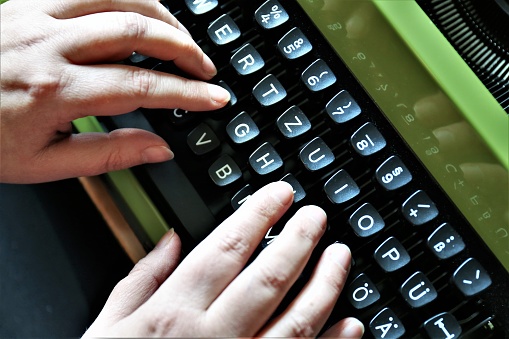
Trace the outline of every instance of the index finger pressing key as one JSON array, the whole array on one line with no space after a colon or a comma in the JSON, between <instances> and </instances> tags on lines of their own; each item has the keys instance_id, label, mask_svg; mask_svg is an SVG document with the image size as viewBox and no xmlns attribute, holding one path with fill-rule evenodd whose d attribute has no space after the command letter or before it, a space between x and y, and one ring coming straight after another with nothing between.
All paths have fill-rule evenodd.
<instances>
[{"instance_id":1,"label":"index finger pressing key","mask_svg":"<svg viewBox=\"0 0 509 339\"><path fill-rule=\"evenodd\" d=\"M177 287L182 291L180 295L185 297L185 304L194 306L205 310L237 275L242 269L267 232L287 210L293 201L293 191L290 185L284 182L275 182L264 187L258 191L251 197L231 216L227 219L201 243L192 251L163 286L161 296L170 295L167 291L174 291Z\"/></svg>"},{"instance_id":2,"label":"index finger pressing key","mask_svg":"<svg viewBox=\"0 0 509 339\"><path fill-rule=\"evenodd\" d=\"M283 230L273 243L262 251L254 261L234 280L208 309L211 321L234 318L236 324L229 324L233 327L231 335L239 336L252 336L263 326L276 309L302 272L319 240L325 231L327 218L325 212L317 206L304 206L287 222Z\"/></svg>"}]
</instances>

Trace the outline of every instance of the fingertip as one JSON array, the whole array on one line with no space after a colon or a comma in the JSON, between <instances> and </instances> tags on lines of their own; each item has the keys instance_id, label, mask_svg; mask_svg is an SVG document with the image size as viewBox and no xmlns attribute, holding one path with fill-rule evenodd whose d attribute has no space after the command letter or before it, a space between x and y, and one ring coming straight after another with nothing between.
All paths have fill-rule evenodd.
<instances>
[{"instance_id":1,"label":"fingertip","mask_svg":"<svg viewBox=\"0 0 509 339\"><path fill-rule=\"evenodd\" d=\"M343 319L334 325L325 332L321 337L349 338L362 338L363 334L364 334L365 330L364 324L356 318L351 317Z\"/></svg>"},{"instance_id":2,"label":"fingertip","mask_svg":"<svg viewBox=\"0 0 509 339\"><path fill-rule=\"evenodd\" d=\"M168 161L174 158L174 154L168 147L162 146L152 146L147 148L142 151L142 159L143 163L157 163L161 162Z\"/></svg>"},{"instance_id":3,"label":"fingertip","mask_svg":"<svg viewBox=\"0 0 509 339\"><path fill-rule=\"evenodd\" d=\"M320 207L315 205L308 205L306 206L305 206L300 209L300 213L304 213L309 217L316 221L318 223L322 224L326 224L327 220L327 216L325 211Z\"/></svg>"},{"instance_id":4,"label":"fingertip","mask_svg":"<svg viewBox=\"0 0 509 339\"><path fill-rule=\"evenodd\" d=\"M293 201L293 190L292 186L288 183L284 181L280 181L271 183L266 186L269 190L269 194L273 197L282 205L287 205Z\"/></svg>"},{"instance_id":5,"label":"fingertip","mask_svg":"<svg viewBox=\"0 0 509 339\"><path fill-rule=\"evenodd\" d=\"M208 90L210 98L214 103L216 105L219 107L223 107L224 106L229 102L231 98L230 94L227 90L220 86L209 84L208 86Z\"/></svg>"},{"instance_id":6,"label":"fingertip","mask_svg":"<svg viewBox=\"0 0 509 339\"><path fill-rule=\"evenodd\" d=\"M360 338L364 335L365 330L364 326L362 322L355 318L347 318L346 321L345 326L342 332L342 336L340 337L349 338Z\"/></svg>"},{"instance_id":7,"label":"fingertip","mask_svg":"<svg viewBox=\"0 0 509 339\"><path fill-rule=\"evenodd\" d=\"M330 258L347 272L350 270L352 257L351 256L351 251L347 245L340 243L335 243L330 245L328 249Z\"/></svg>"},{"instance_id":8,"label":"fingertip","mask_svg":"<svg viewBox=\"0 0 509 339\"><path fill-rule=\"evenodd\" d=\"M165 247L170 243L173 238L175 234L175 232L173 228L171 228L163 235L156 245L154 249L155 250L161 249Z\"/></svg>"}]
</instances>

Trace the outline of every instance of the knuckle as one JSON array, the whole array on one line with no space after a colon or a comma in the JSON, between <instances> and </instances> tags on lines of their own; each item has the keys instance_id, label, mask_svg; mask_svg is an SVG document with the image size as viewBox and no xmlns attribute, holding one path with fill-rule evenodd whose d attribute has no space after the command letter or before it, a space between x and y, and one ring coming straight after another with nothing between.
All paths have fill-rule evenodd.
<instances>
[{"instance_id":1,"label":"knuckle","mask_svg":"<svg viewBox=\"0 0 509 339\"><path fill-rule=\"evenodd\" d=\"M187 55L187 56L191 55L196 54L196 55L201 54L201 50L191 37L188 36L182 33L182 37L179 42L179 49L181 53L181 55Z\"/></svg>"},{"instance_id":2,"label":"knuckle","mask_svg":"<svg viewBox=\"0 0 509 339\"><path fill-rule=\"evenodd\" d=\"M186 100L190 99L194 101L198 100L203 97L203 93L208 93L206 89L204 84L199 83L185 79L179 79L181 82L181 84L175 88L175 96L182 99Z\"/></svg>"},{"instance_id":3,"label":"knuckle","mask_svg":"<svg viewBox=\"0 0 509 339\"><path fill-rule=\"evenodd\" d=\"M43 98L45 99L61 92L63 88L67 87L69 85L70 79L64 72L59 72L51 73L37 73L30 76L28 82L30 96L33 98Z\"/></svg>"},{"instance_id":4,"label":"knuckle","mask_svg":"<svg viewBox=\"0 0 509 339\"><path fill-rule=\"evenodd\" d=\"M311 321L301 313L297 314L293 313L289 315L290 328L292 332L290 336L295 337L305 337L310 338L315 336L316 332Z\"/></svg>"},{"instance_id":5,"label":"knuckle","mask_svg":"<svg viewBox=\"0 0 509 339\"><path fill-rule=\"evenodd\" d=\"M262 223L269 223L273 220L277 213L276 213L279 206L272 203L271 199L264 199L252 207L252 212L254 217Z\"/></svg>"},{"instance_id":6,"label":"knuckle","mask_svg":"<svg viewBox=\"0 0 509 339\"><path fill-rule=\"evenodd\" d=\"M178 316L174 312L169 311L165 312L155 312L151 315L149 323L147 324L146 331L147 329L146 337L167 337L170 332L174 328L178 325Z\"/></svg>"},{"instance_id":7,"label":"knuckle","mask_svg":"<svg viewBox=\"0 0 509 339\"><path fill-rule=\"evenodd\" d=\"M208 84L200 81L191 80L180 78L179 80L183 82L179 87L180 92L176 92L182 97L183 97L198 101L202 101L206 98L208 100L210 96L208 89Z\"/></svg>"},{"instance_id":8,"label":"knuckle","mask_svg":"<svg viewBox=\"0 0 509 339\"><path fill-rule=\"evenodd\" d=\"M274 292L275 295L282 291L285 291L288 285L290 280L288 274L279 269L267 265L259 266L258 276L262 286Z\"/></svg>"},{"instance_id":9,"label":"knuckle","mask_svg":"<svg viewBox=\"0 0 509 339\"><path fill-rule=\"evenodd\" d=\"M144 288L147 288L153 291L157 289L161 285L162 281L159 281L156 276L150 273L151 269L149 265L142 259L134 266L127 276L120 280L116 287L114 288L123 291L128 287L132 285L133 280L142 280Z\"/></svg>"},{"instance_id":10,"label":"knuckle","mask_svg":"<svg viewBox=\"0 0 509 339\"><path fill-rule=\"evenodd\" d=\"M156 85L156 79L152 72L148 70L139 68L135 68L128 72L126 81L128 88L130 88L133 94L133 95L144 98L149 97Z\"/></svg>"},{"instance_id":11,"label":"knuckle","mask_svg":"<svg viewBox=\"0 0 509 339\"><path fill-rule=\"evenodd\" d=\"M111 151L110 151L104 163L104 172L109 172L118 170L123 168L128 167L128 162L125 158L122 153L119 149L115 149Z\"/></svg>"},{"instance_id":12,"label":"knuckle","mask_svg":"<svg viewBox=\"0 0 509 339\"><path fill-rule=\"evenodd\" d=\"M135 134L134 130L117 129L105 135L104 145L108 145L102 163L102 171L107 172L116 171L130 167L139 163L139 153L130 151L130 149L125 146L125 139L131 139Z\"/></svg>"},{"instance_id":13,"label":"knuckle","mask_svg":"<svg viewBox=\"0 0 509 339\"><path fill-rule=\"evenodd\" d=\"M221 238L218 245L220 252L228 255L234 257L234 259L241 260L249 253L250 249L250 245L248 241L240 233L236 232L230 232Z\"/></svg>"},{"instance_id":14,"label":"knuckle","mask_svg":"<svg viewBox=\"0 0 509 339\"><path fill-rule=\"evenodd\" d=\"M133 12L126 12L119 15L120 26L118 26L121 30L120 35L125 39L139 39L143 37L146 33L148 28L148 24L145 18L141 15L137 13Z\"/></svg>"},{"instance_id":15,"label":"knuckle","mask_svg":"<svg viewBox=\"0 0 509 339\"><path fill-rule=\"evenodd\" d=\"M146 257L137 262L136 264L131 270L128 275L129 276L133 277L134 276L144 276L148 274L153 270L150 265L151 264L147 263L147 259Z\"/></svg>"}]
</instances>

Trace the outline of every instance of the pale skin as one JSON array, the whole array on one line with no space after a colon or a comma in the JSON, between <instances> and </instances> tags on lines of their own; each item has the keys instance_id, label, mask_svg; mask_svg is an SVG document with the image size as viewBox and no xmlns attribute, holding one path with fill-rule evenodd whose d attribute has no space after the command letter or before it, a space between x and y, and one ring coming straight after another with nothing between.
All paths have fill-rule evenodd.
<instances>
[{"instance_id":1,"label":"pale skin","mask_svg":"<svg viewBox=\"0 0 509 339\"><path fill-rule=\"evenodd\" d=\"M36 183L74 177L95 175L136 165L170 160L174 156L168 144L158 136L142 130L125 129L103 134L71 134L71 121L79 117L123 114L139 107L156 108L178 108L195 111L217 110L229 101L229 94L220 87L206 83L216 74L216 67L195 43L186 30L164 7L154 0L119 1L107 0L11 0L1 6L1 110L0 181L11 183ZM254 194L240 209L220 225L180 263L180 238L171 229L158 244L114 289L101 313L84 335L89 337L154 336L179 337L251 337L256 336L279 337L301 336L314 337L321 333L347 278L351 257L348 247L341 244L330 245L321 256L308 283L288 307L277 317L271 316L302 271L326 228L327 219L323 210L315 206L304 206L289 220L280 236L245 269L245 265L270 227L288 210L293 200L292 188L286 183L278 182L267 185ZM172 61L196 80L115 64L135 52ZM345 318L326 330L324 336L358 338L363 334L363 325L355 318Z\"/></svg>"}]
</instances>

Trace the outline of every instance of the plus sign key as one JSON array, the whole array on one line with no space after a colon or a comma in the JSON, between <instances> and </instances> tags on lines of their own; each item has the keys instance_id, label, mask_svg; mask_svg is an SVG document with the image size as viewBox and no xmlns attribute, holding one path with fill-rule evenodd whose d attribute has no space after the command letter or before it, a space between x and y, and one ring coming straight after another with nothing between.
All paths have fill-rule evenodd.
<instances>
[{"instance_id":1,"label":"plus sign key","mask_svg":"<svg viewBox=\"0 0 509 339\"><path fill-rule=\"evenodd\" d=\"M438 210L435 204L424 191L420 190L416 192L405 201L402 206L402 212L405 218L411 223L416 226L421 225L435 218L438 214Z\"/></svg>"}]
</instances>

